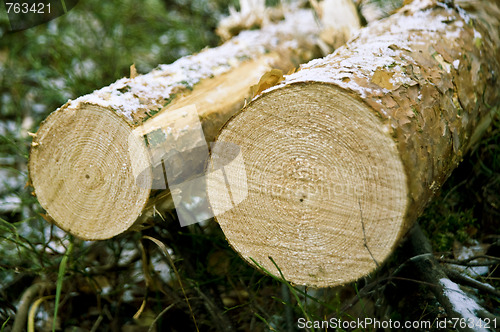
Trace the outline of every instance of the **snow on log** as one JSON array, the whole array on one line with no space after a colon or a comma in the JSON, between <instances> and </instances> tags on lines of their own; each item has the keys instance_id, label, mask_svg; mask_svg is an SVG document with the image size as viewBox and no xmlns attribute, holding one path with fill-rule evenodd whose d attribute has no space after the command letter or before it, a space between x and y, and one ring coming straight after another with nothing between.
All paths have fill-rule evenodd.
<instances>
[{"instance_id":1,"label":"snow on log","mask_svg":"<svg viewBox=\"0 0 500 332\"><path fill-rule=\"evenodd\" d=\"M280 269L286 279L294 283L321 287L345 284L366 275L384 262L430 200L487 126L500 102L499 7L494 1L460 2L468 7L470 14L450 2L414 1L394 15L366 27L352 40L331 55L310 62L278 84L264 91L224 126L216 141L239 145L244 163L240 176L245 176L248 195L240 204L216 217L231 246L252 265L259 265L277 275ZM224 185L214 177L209 186L216 192ZM227 154L222 145L213 149L214 156ZM210 197L212 206L223 206L222 198Z\"/></svg>"},{"instance_id":2,"label":"snow on log","mask_svg":"<svg viewBox=\"0 0 500 332\"><path fill-rule=\"evenodd\" d=\"M161 65L148 74L137 76L135 70L131 68L131 78L124 78L91 94L70 101L54 112L42 123L32 142L29 164L30 178L39 202L56 225L82 239L94 240L107 239L142 223L162 207L171 208L172 202L165 185L153 188L158 175L164 175L163 152L154 149L156 142L176 140L176 149L187 151L212 140L226 120L243 106L246 97L250 97L250 86L257 83L262 75L275 67L287 72L303 62L321 56L319 42L321 29L312 10L285 11L283 21L266 24L259 30L245 31L218 47L204 50L198 54L182 58L169 65ZM178 171L182 167L189 168L191 173L203 167L206 159L193 157L174 169Z\"/></svg>"}]
</instances>

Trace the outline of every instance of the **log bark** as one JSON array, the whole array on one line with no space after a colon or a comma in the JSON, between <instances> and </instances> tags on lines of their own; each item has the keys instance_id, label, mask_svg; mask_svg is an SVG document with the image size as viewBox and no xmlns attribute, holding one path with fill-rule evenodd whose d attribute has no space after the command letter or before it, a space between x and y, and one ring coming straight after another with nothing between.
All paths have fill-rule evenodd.
<instances>
[{"instance_id":1,"label":"log bark","mask_svg":"<svg viewBox=\"0 0 500 332\"><path fill-rule=\"evenodd\" d=\"M183 165L179 177L202 170L206 159L195 156L196 149L213 140L217 132L229 117L242 108L245 98L251 97L249 87L257 83L262 75L274 67L286 72L303 62L321 55L319 45L320 26L311 10L298 10L284 15L285 19L253 31L244 31L219 47L204 50L198 54L182 58L170 65L161 65L150 73L138 76L131 70L131 78L124 78L91 94L70 101L50 115L41 125L33 140L30 154L29 171L34 191L41 205L56 225L78 237L88 240L106 239L139 226L161 208L174 208L166 186L154 188L157 175L164 175L163 152L155 150L156 141L166 141L173 136L176 145L172 147L179 151L194 151L191 155L183 154Z\"/></svg>"},{"instance_id":2,"label":"log bark","mask_svg":"<svg viewBox=\"0 0 500 332\"><path fill-rule=\"evenodd\" d=\"M231 246L246 260L279 275L278 267L292 283L322 287L338 285L353 281L368 274L384 262L443 183L488 125L500 102L499 8L497 3L486 1L463 1L470 13L451 2L414 1L394 15L364 28L358 36L330 56L310 62L278 84L263 92L224 126L216 141L239 145L244 163L238 173L246 178L246 187L234 190L247 190L248 196L236 207L216 217ZM216 192L226 185L213 176L209 189ZM210 196L212 206L224 206L223 198ZM212 153L223 156L228 153L222 145Z\"/></svg>"}]
</instances>

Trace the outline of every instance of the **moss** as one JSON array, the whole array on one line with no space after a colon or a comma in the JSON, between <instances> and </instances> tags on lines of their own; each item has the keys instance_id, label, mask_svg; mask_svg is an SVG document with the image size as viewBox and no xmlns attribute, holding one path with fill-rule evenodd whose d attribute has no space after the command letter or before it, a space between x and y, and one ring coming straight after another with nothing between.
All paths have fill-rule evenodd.
<instances>
[{"instance_id":1,"label":"moss","mask_svg":"<svg viewBox=\"0 0 500 332\"><path fill-rule=\"evenodd\" d=\"M474 40L474 44L476 48L481 48L482 44L482 39L480 38L475 38Z\"/></svg>"},{"instance_id":2,"label":"moss","mask_svg":"<svg viewBox=\"0 0 500 332\"><path fill-rule=\"evenodd\" d=\"M460 209L455 210L445 205L443 207L442 202L437 201L428 209L426 213L421 219L421 223L429 235L434 251L443 253L452 251L454 242L466 243L473 238L477 231L478 222L474 215L473 209L468 209L464 210Z\"/></svg>"},{"instance_id":3,"label":"moss","mask_svg":"<svg viewBox=\"0 0 500 332\"><path fill-rule=\"evenodd\" d=\"M177 94L173 94L167 99L166 99L163 105L163 107L166 107L167 106L176 98Z\"/></svg>"},{"instance_id":4,"label":"moss","mask_svg":"<svg viewBox=\"0 0 500 332\"><path fill-rule=\"evenodd\" d=\"M190 90L191 91L192 91L194 86L190 83L187 81L181 81L180 84L184 85L186 89Z\"/></svg>"},{"instance_id":5,"label":"moss","mask_svg":"<svg viewBox=\"0 0 500 332\"><path fill-rule=\"evenodd\" d=\"M156 129L148 134L147 137L147 141L148 139L149 146L155 146L160 144L166 140L166 136L162 129Z\"/></svg>"},{"instance_id":6,"label":"moss","mask_svg":"<svg viewBox=\"0 0 500 332\"><path fill-rule=\"evenodd\" d=\"M247 56L245 55L241 55L236 57L238 61L242 61L241 62L251 59Z\"/></svg>"},{"instance_id":7,"label":"moss","mask_svg":"<svg viewBox=\"0 0 500 332\"><path fill-rule=\"evenodd\" d=\"M128 85L120 89L117 90L122 93L126 93L126 92L130 91L130 87Z\"/></svg>"},{"instance_id":8,"label":"moss","mask_svg":"<svg viewBox=\"0 0 500 332\"><path fill-rule=\"evenodd\" d=\"M413 113L415 116L416 118L418 116L418 112L416 108L417 107L412 106L411 109Z\"/></svg>"}]
</instances>

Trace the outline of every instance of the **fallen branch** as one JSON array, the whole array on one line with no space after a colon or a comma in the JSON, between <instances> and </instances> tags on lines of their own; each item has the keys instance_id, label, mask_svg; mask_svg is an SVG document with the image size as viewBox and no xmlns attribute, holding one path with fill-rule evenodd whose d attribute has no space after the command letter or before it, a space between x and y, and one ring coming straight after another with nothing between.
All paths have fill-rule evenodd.
<instances>
[{"instance_id":1,"label":"fallen branch","mask_svg":"<svg viewBox=\"0 0 500 332\"><path fill-rule=\"evenodd\" d=\"M11 332L22 332L26 330L29 309L35 298L40 295L45 291L53 289L56 286L47 282L39 282L33 284L26 289L22 295L19 301L18 307Z\"/></svg>"},{"instance_id":2,"label":"fallen branch","mask_svg":"<svg viewBox=\"0 0 500 332\"><path fill-rule=\"evenodd\" d=\"M446 274L451 280L460 284L472 287L484 292L500 298L500 291L496 289L492 286L478 281L468 276L461 274L461 273L450 268L444 269Z\"/></svg>"},{"instance_id":3,"label":"fallen branch","mask_svg":"<svg viewBox=\"0 0 500 332\"><path fill-rule=\"evenodd\" d=\"M458 321L466 322L474 324L472 328L456 325L460 331L487 331L489 330L479 326L480 320L486 318L495 319L496 317L483 308L474 300L464 293L457 284L450 280L433 255L429 255L432 251L431 245L426 237L423 233L419 225L415 225L408 235L414 254L419 255L420 259L412 261L415 267L415 271L419 274L422 280L433 285L429 288L433 293L438 301L446 311L448 319L458 319Z\"/></svg>"},{"instance_id":4,"label":"fallen branch","mask_svg":"<svg viewBox=\"0 0 500 332\"><path fill-rule=\"evenodd\" d=\"M452 259L438 258L439 261L445 263L457 265L461 265L469 267L482 266L488 266L493 265L500 264L500 258L492 256L486 255L477 255L461 260ZM479 259L485 259L484 261L476 262L472 262Z\"/></svg>"}]
</instances>

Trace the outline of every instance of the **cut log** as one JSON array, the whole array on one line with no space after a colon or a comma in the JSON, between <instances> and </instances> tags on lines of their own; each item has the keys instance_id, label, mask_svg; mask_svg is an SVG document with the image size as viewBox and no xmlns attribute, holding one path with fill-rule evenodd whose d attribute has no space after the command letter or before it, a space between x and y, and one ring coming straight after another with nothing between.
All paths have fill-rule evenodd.
<instances>
[{"instance_id":1,"label":"cut log","mask_svg":"<svg viewBox=\"0 0 500 332\"><path fill-rule=\"evenodd\" d=\"M78 237L89 240L107 239L141 224L158 210L173 207L165 182L159 186L155 177L165 173L163 158L166 151L155 151L156 141L166 141L173 137L176 145L172 148L182 152L194 150L192 154L181 154L184 159L174 170L179 177L191 176L203 168L207 158L194 155L200 146L208 154L205 141L210 142L227 119L242 107L246 97L250 97L250 86L258 82L262 75L273 68L278 68L286 72L303 62L322 55L318 46L321 29L311 10L299 10L289 13L285 12L283 21L265 26L258 30L244 31L219 47L204 50L198 54L182 58L170 65L162 65L148 74L139 76L131 69L131 78L124 78L93 93L68 102L49 116L41 125L32 142L29 164L30 178L39 202L56 225Z\"/></svg>"},{"instance_id":2,"label":"cut log","mask_svg":"<svg viewBox=\"0 0 500 332\"><path fill-rule=\"evenodd\" d=\"M453 4L430 1L414 1L392 16L364 28L357 37L331 55L311 62L258 96L224 126L216 141L232 143L240 147L244 165L239 171L247 180L243 189L236 182L230 190L247 190L249 195L240 204L216 217L230 244L246 260L279 276L278 267L288 281L298 284L322 287L344 284L365 276L385 261L430 200L487 126L500 102L499 8L495 2L467 2L471 15ZM210 172L209 191L219 192L224 184ZM214 195L210 197L212 207L224 206L224 199ZM223 156L228 153L223 144L213 149L213 154Z\"/></svg>"}]
</instances>

